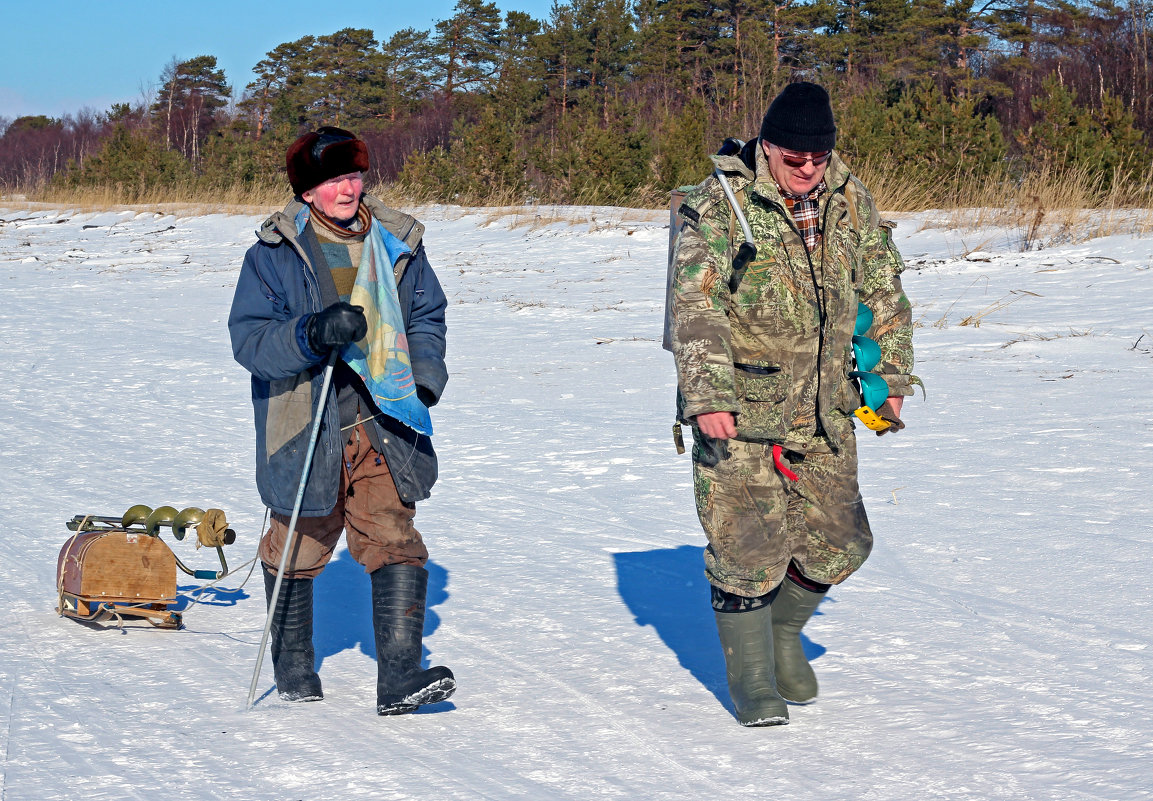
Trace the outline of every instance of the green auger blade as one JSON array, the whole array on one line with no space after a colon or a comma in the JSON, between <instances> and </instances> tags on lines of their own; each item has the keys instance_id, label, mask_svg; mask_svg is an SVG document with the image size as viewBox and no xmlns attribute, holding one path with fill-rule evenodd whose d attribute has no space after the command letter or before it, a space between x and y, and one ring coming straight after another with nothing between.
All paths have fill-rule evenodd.
<instances>
[{"instance_id":1,"label":"green auger blade","mask_svg":"<svg viewBox=\"0 0 1153 801\"><path fill-rule=\"evenodd\" d=\"M152 536L157 536L159 526L164 525L170 525L178 513L174 507L170 506L161 506L151 512L145 521L145 527L147 535Z\"/></svg>"},{"instance_id":2,"label":"green auger blade","mask_svg":"<svg viewBox=\"0 0 1153 801\"><path fill-rule=\"evenodd\" d=\"M137 523L145 522L148 517L152 512L152 508L146 505L141 504L130 507L124 514L121 520L122 528L127 528Z\"/></svg>"},{"instance_id":3,"label":"green auger blade","mask_svg":"<svg viewBox=\"0 0 1153 801\"><path fill-rule=\"evenodd\" d=\"M188 507L179 512L171 522L173 534L178 541L183 540L189 527L200 523L205 513L204 510L196 507Z\"/></svg>"}]
</instances>

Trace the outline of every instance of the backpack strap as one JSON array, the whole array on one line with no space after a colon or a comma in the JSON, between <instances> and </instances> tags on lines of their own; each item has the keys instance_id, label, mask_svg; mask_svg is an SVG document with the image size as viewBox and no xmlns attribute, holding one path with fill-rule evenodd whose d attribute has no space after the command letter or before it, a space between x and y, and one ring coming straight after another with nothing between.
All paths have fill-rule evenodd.
<instances>
[{"instance_id":1,"label":"backpack strap","mask_svg":"<svg viewBox=\"0 0 1153 801\"><path fill-rule=\"evenodd\" d=\"M728 232L729 239L732 240L736 234L737 230L737 213L735 208L730 203L730 220ZM743 212L744 209L747 189L743 188L734 192L734 196Z\"/></svg>"},{"instance_id":2,"label":"backpack strap","mask_svg":"<svg viewBox=\"0 0 1153 801\"><path fill-rule=\"evenodd\" d=\"M845 185L845 194L852 226L855 231L860 231L860 226L859 215L857 207L857 201L858 199L856 187L851 179Z\"/></svg>"}]
</instances>

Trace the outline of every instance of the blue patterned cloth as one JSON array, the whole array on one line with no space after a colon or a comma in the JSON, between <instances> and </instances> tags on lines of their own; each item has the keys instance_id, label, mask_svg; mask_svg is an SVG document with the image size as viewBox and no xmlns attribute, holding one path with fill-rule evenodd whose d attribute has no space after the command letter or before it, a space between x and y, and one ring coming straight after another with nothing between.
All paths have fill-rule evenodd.
<instances>
[{"instance_id":1,"label":"blue patterned cloth","mask_svg":"<svg viewBox=\"0 0 1153 801\"><path fill-rule=\"evenodd\" d=\"M417 395L417 387L412 368L403 318L400 308L393 267L402 254L410 252L408 247L384 228L379 221L373 219L371 229L366 238L350 302L363 308L368 324L368 333L362 341L348 344L341 353L342 359L360 376L381 411L420 433L431 436L433 432L429 411Z\"/></svg>"}]
</instances>

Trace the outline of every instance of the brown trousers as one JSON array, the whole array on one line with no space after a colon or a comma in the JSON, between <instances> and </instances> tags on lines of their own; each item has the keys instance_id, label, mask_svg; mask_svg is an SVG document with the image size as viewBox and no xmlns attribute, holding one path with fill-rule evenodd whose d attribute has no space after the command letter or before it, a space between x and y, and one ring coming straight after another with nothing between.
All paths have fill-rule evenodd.
<instances>
[{"instance_id":1,"label":"brown trousers","mask_svg":"<svg viewBox=\"0 0 1153 801\"><path fill-rule=\"evenodd\" d=\"M322 517L299 517L285 572L286 578L315 578L330 560L343 530L347 532L349 554L370 573L386 565L407 564L423 566L428 558L428 552L413 522L416 506L401 501L385 460L372 446L362 424L352 429L343 454L343 466L336 507L329 515ZM280 563L290 517L273 513L270 528L260 542L259 557L270 572L275 573Z\"/></svg>"}]
</instances>

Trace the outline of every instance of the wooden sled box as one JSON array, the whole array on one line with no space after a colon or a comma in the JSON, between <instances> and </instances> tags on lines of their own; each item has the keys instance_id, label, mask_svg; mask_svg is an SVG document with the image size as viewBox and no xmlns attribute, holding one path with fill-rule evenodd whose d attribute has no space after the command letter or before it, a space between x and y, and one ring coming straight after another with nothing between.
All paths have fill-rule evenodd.
<instances>
[{"instance_id":1,"label":"wooden sled box","mask_svg":"<svg viewBox=\"0 0 1153 801\"><path fill-rule=\"evenodd\" d=\"M95 620L105 614L145 617L159 627L179 628L181 614L167 610L177 599L177 568L175 555L160 538L132 531L98 531L74 535L63 545L58 558L57 581L60 597L59 614L83 620Z\"/></svg>"}]
</instances>

